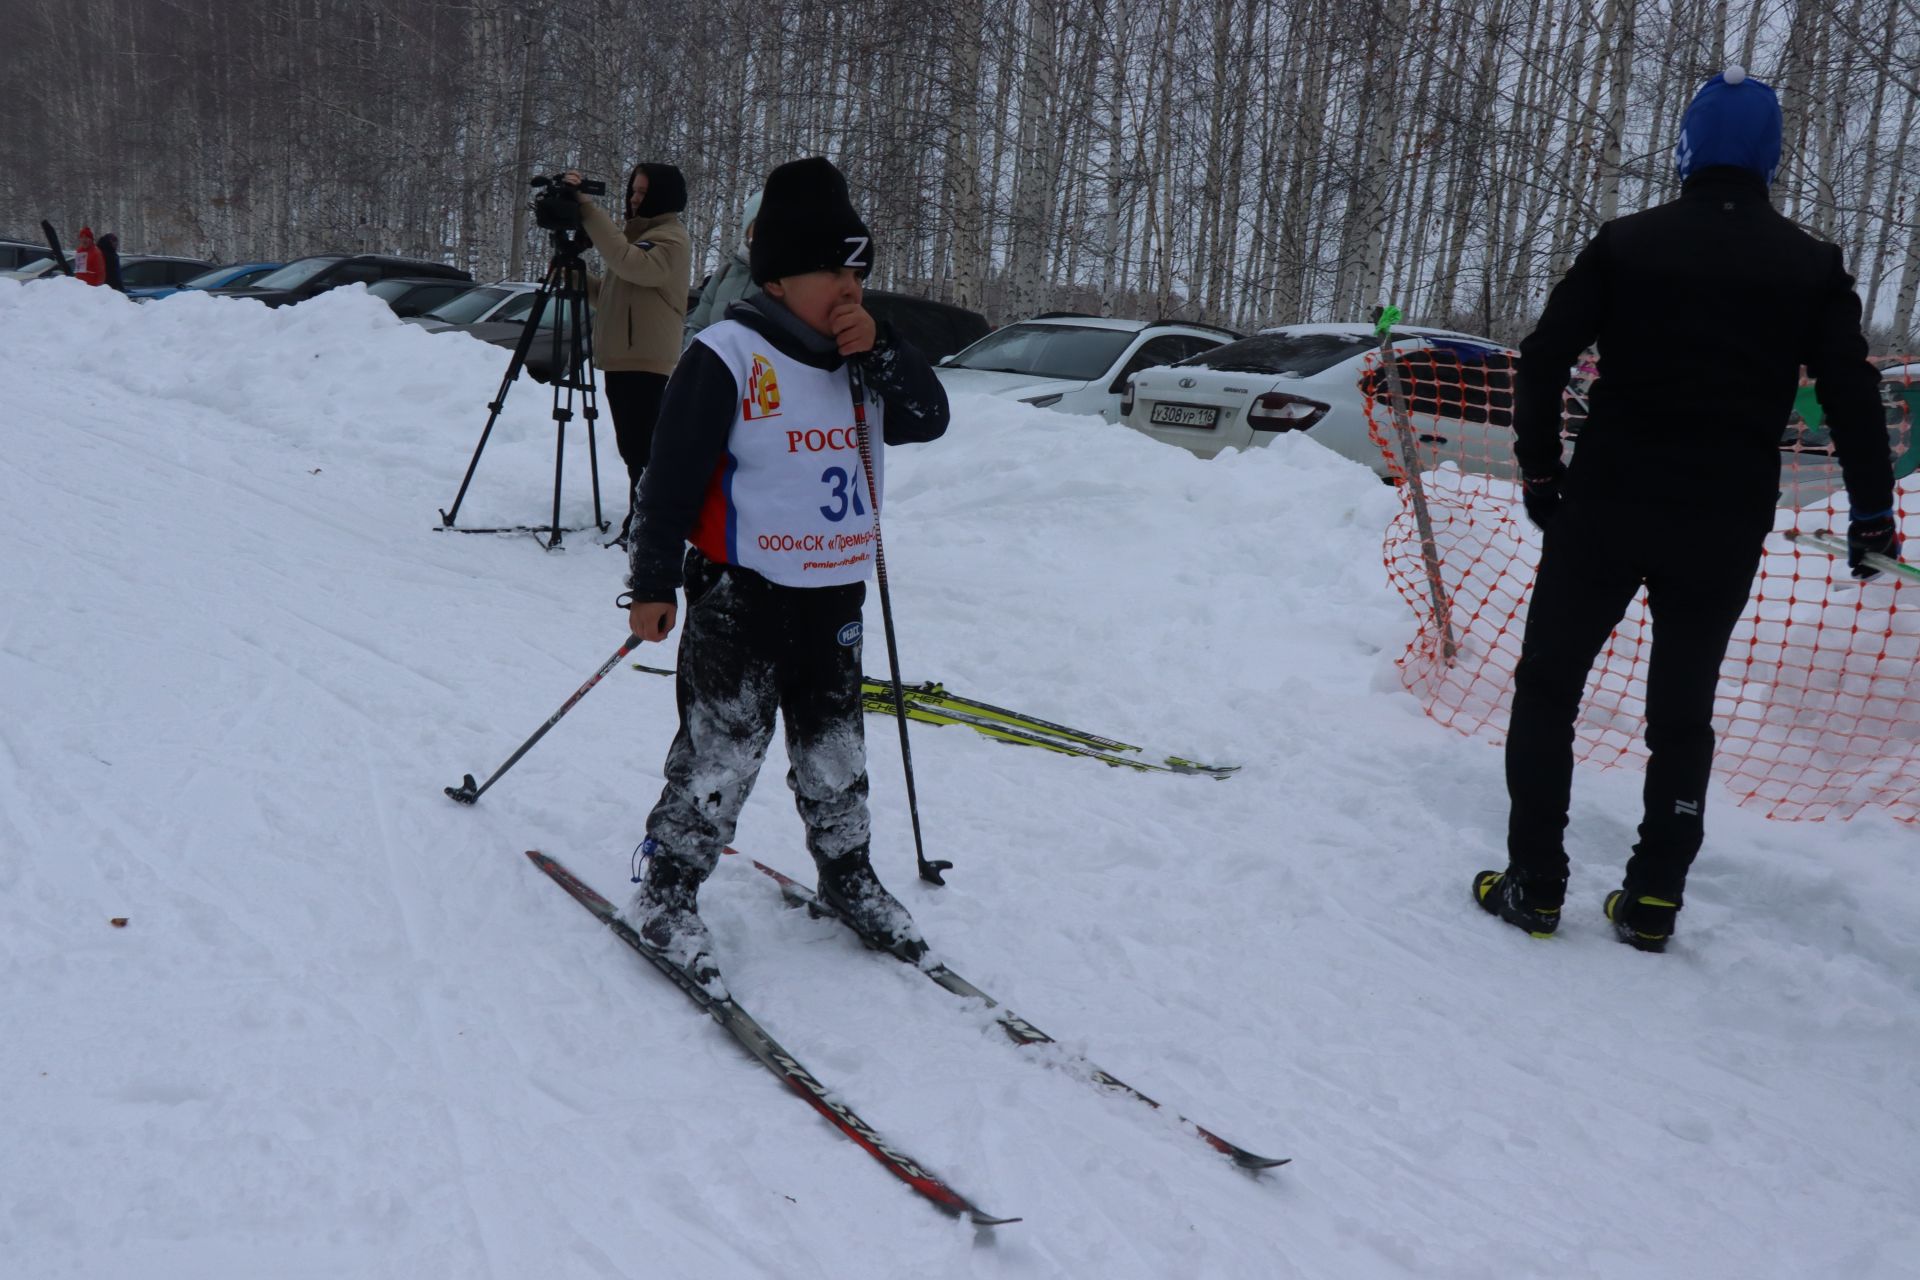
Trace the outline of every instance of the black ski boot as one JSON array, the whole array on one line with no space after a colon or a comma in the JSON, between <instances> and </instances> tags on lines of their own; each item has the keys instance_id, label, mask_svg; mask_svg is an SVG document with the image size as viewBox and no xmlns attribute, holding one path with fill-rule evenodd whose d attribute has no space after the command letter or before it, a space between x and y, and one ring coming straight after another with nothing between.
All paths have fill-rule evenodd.
<instances>
[{"instance_id":1,"label":"black ski boot","mask_svg":"<svg viewBox=\"0 0 1920 1280\"><path fill-rule=\"evenodd\" d=\"M690 865L656 847L647 856L642 881L621 916L649 946L685 972L714 998L726 998L727 993L713 957L710 933L697 911L697 894L702 878Z\"/></svg>"},{"instance_id":2,"label":"black ski boot","mask_svg":"<svg viewBox=\"0 0 1920 1280\"><path fill-rule=\"evenodd\" d=\"M1674 901L1647 894L1634 894L1626 887L1609 893L1605 900L1603 909L1619 940L1642 951L1656 953L1663 952L1674 930L1679 905Z\"/></svg>"},{"instance_id":3,"label":"black ski boot","mask_svg":"<svg viewBox=\"0 0 1920 1280\"><path fill-rule=\"evenodd\" d=\"M887 951L916 966L927 954L928 946L904 906L880 883L870 863L868 850L864 847L819 866L818 896L871 948Z\"/></svg>"},{"instance_id":4,"label":"black ski boot","mask_svg":"<svg viewBox=\"0 0 1920 1280\"><path fill-rule=\"evenodd\" d=\"M1557 928L1565 891L1565 882L1525 882L1506 872L1488 870L1478 873L1472 882L1475 901L1486 911L1538 938L1550 938Z\"/></svg>"}]
</instances>

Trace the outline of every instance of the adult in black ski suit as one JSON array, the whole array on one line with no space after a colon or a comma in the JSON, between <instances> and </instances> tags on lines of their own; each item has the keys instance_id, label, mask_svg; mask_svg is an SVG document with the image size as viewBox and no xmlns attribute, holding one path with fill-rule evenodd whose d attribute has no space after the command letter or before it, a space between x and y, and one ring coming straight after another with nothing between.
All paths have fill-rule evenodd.
<instances>
[{"instance_id":1,"label":"adult in black ski suit","mask_svg":"<svg viewBox=\"0 0 1920 1280\"><path fill-rule=\"evenodd\" d=\"M1475 897L1487 911L1541 936L1556 927L1570 867L1563 843L1570 798L1575 718L1593 660L1643 584L1654 623L1647 678L1644 816L1622 890L1607 899L1607 913L1622 940L1651 951L1663 947L1681 904L1688 870L1703 841L1703 811L1715 742L1711 719L1718 674L1773 523L1780 476L1779 444L1804 365L1815 380L1851 500L1850 561L1863 578L1862 552L1898 553L1892 469L1876 370L1868 363L1858 298L1838 247L1815 239L1773 209L1767 192L1780 156L1780 109L1771 89L1733 67L1703 86L1688 110L1675 154L1683 194L1667 204L1604 224L1553 291L1538 325L1522 344L1514 414L1525 511L1546 535L1518 664L1506 757L1510 810L1507 869L1475 876ZM1570 468L1561 463L1560 408L1571 364L1597 340L1600 370Z\"/></svg>"}]
</instances>

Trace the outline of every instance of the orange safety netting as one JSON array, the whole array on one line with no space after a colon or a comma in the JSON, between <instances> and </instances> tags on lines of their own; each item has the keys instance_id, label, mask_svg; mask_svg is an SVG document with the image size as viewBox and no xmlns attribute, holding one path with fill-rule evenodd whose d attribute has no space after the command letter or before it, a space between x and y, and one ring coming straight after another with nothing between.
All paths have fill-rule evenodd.
<instances>
[{"instance_id":1,"label":"orange safety netting","mask_svg":"<svg viewBox=\"0 0 1920 1280\"><path fill-rule=\"evenodd\" d=\"M1842 559L1785 538L1786 532L1845 531L1849 506L1812 391L1804 387L1782 441L1782 498L1749 605L1728 648L1715 705L1716 773L1744 804L1763 806L1769 818L1844 818L1870 806L1906 821L1920 821L1920 584L1885 572L1868 584L1856 584ZM1396 354L1445 607L1439 608L1377 352L1361 378L1370 432L1400 487L1403 508L1388 527L1382 554L1394 585L1419 617L1419 630L1400 663L1403 681L1436 720L1469 735L1503 741L1541 536L1523 514L1510 445L1514 352L1487 361L1438 348ZM1596 661L1577 726L1576 756L1604 768L1644 758L1644 680L1652 633L1642 591ZM1882 385L1898 479L1897 514L1908 548L1920 547L1920 381L1910 360L1890 362ZM1583 366L1568 393L1562 435L1576 450L1591 366Z\"/></svg>"}]
</instances>

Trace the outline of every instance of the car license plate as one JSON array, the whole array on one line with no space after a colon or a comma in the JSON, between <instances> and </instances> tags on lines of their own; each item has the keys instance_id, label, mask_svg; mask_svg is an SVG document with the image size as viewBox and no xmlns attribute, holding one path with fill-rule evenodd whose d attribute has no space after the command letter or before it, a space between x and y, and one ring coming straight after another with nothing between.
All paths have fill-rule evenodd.
<instances>
[{"instance_id":1,"label":"car license plate","mask_svg":"<svg viewBox=\"0 0 1920 1280\"><path fill-rule=\"evenodd\" d=\"M1219 408L1166 403L1157 403L1152 407L1149 417L1150 423L1157 425L1169 425L1210 430L1216 428Z\"/></svg>"}]
</instances>

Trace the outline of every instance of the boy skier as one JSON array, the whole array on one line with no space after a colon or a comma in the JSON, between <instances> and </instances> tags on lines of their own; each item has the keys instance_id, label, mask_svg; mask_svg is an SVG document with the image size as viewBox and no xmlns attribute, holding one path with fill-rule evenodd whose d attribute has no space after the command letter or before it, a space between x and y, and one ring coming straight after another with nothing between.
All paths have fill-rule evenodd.
<instances>
[{"instance_id":1,"label":"boy skier","mask_svg":"<svg viewBox=\"0 0 1920 1280\"><path fill-rule=\"evenodd\" d=\"M750 254L751 278L763 288L699 334L679 361L665 393L652 455L640 485L631 540L627 603L632 634L646 641L663 641L676 624L675 589L684 583L688 608L675 681L680 725L666 757L664 790L647 821L639 886L623 914L644 940L711 989L721 989L708 932L697 911L697 891L732 835L771 738L776 708L784 720L792 789L819 872L819 895L871 944L917 956L926 947L906 909L879 883L871 866L861 694L861 617L875 528L867 481L883 496L882 444L922 442L941 437L949 421L945 392L920 353L877 327L860 303L873 245L839 171L822 157L780 165L767 179ZM870 439L856 428L853 395L864 380Z\"/></svg>"}]
</instances>

